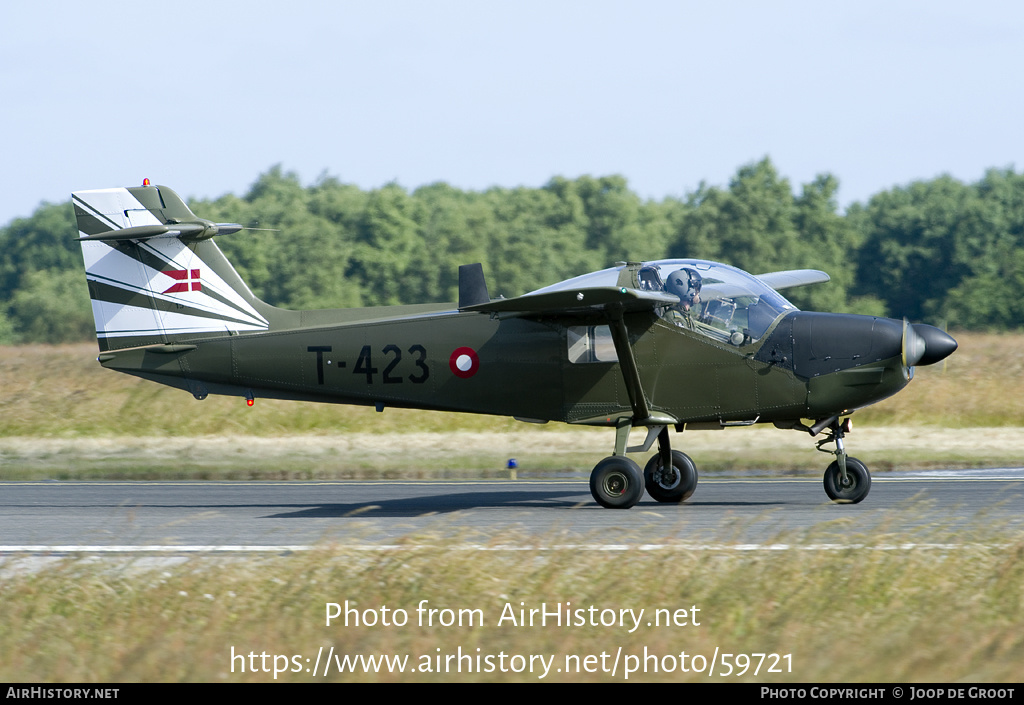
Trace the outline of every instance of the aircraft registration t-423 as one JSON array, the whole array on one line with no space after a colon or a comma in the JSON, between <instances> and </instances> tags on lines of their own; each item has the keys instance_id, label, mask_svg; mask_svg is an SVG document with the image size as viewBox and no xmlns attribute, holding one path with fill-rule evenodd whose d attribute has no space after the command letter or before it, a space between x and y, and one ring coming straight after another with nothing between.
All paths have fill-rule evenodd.
<instances>
[{"instance_id":1,"label":"aircraft registration t-423","mask_svg":"<svg viewBox=\"0 0 1024 705\"><path fill-rule=\"evenodd\" d=\"M798 311L777 290L829 281L823 271L797 270L754 276L723 263L691 259L623 263L512 298L490 298L479 263L459 267L459 303L305 311L277 309L254 296L213 241L214 236L238 232L243 226L198 219L171 188L144 186L75 192L73 197L103 366L186 390L198 399L214 394L283 399L505 415L536 422L556 421L615 428L614 452L595 466L589 483L595 500L605 507L631 508L646 492L658 502L682 502L694 493L698 476L693 460L670 445L670 430L720 428L768 423L822 437L816 447L836 456L824 473L824 490L833 501L859 503L869 492L870 476L864 464L845 453L850 413L898 392L912 379L914 366L937 363L955 351L957 342L937 327L869 316ZM657 439L658 447L642 471L626 452L648 452ZM643 445L628 447L629 431L637 426L648 429Z\"/></svg>"}]
</instances>

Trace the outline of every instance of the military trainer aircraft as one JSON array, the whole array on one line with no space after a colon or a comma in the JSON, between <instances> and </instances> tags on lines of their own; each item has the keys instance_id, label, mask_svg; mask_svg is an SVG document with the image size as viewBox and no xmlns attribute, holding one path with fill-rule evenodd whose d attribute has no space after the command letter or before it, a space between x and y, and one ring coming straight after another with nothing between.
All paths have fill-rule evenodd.
<instances>
[{"instance_id":1,"label":"military trainer aircraft","mask_svg":"<svg viewBox=\"0 0 1024 705\"><path fill-rule=\"evenodd\" d=\"M858 503L869 493L870 475L864 464L847 454L844 444L853 411L896 393L911 381L915 365L935 364L956 350L957 341L937 327L869 316L798 311L777 290L829 281L823 271L799 270L753 275L722 263L693 259L627 262L511 298L490 298L480 263L459 267L459 303L303 311L277 309L254 296L211 238L243 230L240 224L215 223L195 216L174 190L146 182L140 187L79 191L73 197L103 367L186 390L199 400L215 394L295 400L506 415L532 422L556 421L615 428L614 452L594 467L589 484L596 502L611 508L632 508L646 492L658 502L678 503L692 496L699 478L693 460L670 445L670 431L772 424L818 436L817 448L836 456L824 473L824 492L836 502ZM656 440L659 446L642 471L626 452L648 452ZM627 445L631 428L648 429L642 445Z\"/></svg>"}]
</instances>

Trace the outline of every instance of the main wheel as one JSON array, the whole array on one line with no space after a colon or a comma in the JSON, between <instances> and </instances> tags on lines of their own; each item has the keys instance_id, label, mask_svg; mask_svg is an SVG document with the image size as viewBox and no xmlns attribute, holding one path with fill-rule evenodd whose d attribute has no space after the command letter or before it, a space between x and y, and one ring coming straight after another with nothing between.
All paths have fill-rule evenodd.
<instances>
[{"instance_id":1,"label":"main wheel","mask_svg":"<svg viewBox=\"0 0 1024 705\"><path fill-rule=\"evenodd\" d=\"M835 502L852 503L858 503L866 497L870 489L871 479L868 469L863 463L855 458L846 457L847 483L843 484L838 461L832 462L826 470L823 479L824 489L829 498Z\"/></svg>"},{"instance_id":2,"label":"main wheel","mask_svg":"<svg viewBox=\"0 0 1024 705\"><path fill-rule=\"evenodd\" d=\"M663 466L660 453L656 454L650 458L644 469L644 478L646 490L651 497L660 502L677 503L684 501L692 495L697 485L698 477L696 466L690 457L680 451L672 450L672 467L666 470Z\"/></svg>"},{"instance_id":3,"label":"main wheel","mask_svg":"<svg viewBox=\"0 0 1024 705\"><path fill-rule=\"evenodd\" d=\"M598 503L607 508L629 508L640 502L644 489L643 476L638 465L629 458L622 456L611 456L600 461L591 473L590 486L593 497Z\"/></svg>"}]
</instances>

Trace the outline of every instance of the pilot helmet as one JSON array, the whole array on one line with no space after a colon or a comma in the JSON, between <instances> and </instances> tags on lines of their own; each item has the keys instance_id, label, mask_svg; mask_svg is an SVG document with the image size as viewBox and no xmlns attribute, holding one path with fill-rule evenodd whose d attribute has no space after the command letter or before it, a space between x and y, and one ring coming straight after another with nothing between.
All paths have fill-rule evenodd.
<instances>
[{"instance_id":1,"label":"pilot helmet","mask_svg":"<svg viewBox=\"0 0 1024 705\"><path fill-rule=\"evenodd\" d=\"M696 270L689 268L682 268L671 273L668 277L665 286L665 292L678 296L681 302L688 303L692 303L694 299L699 293L701 289L702 280L700 275Z\"/></svg>"}]
</instances>

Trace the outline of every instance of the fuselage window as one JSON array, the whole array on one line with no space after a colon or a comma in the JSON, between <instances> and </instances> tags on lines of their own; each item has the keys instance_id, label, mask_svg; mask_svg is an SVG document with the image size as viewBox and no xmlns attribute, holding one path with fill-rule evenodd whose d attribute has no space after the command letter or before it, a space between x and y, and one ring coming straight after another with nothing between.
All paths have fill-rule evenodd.
<instances>
[{"instance_id":1,"label":"fuselage window","mask_svg":"<svg viewBox=\"0 0 1024 705\"><path fill-rule=\"evenodd\" d=\"M618 361L609 327L604 325L596 326L570 326L567 330L568 356L570 362L579 364L601 362L607 363Z\"/></svg>"}]
</instances>

